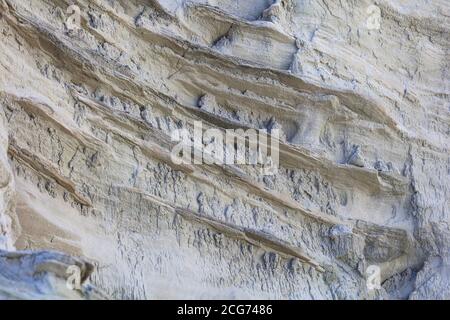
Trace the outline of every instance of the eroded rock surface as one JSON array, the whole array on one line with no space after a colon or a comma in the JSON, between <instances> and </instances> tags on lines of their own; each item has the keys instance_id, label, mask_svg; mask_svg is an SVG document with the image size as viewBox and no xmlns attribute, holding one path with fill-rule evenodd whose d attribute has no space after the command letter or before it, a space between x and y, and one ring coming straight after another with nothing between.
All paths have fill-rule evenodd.
<instances>
[{"instance_id":1,"label":"eroded rock surface","mask_svg":"<svg viewBox=\"0 0 450 320\"><path fill-rule=\"evenodd\" d=\"M0 0L0 250L55 250L94 261L91 282L114 298L141 299L174 298L405 299L449 299L450 227L450 108L449 89L450 8L447 0L358 1L242 0L78 0ZM203 121L203 127L224 130L230 128L280 129L280 167L276 175L266 177L252 165L182 165L171 162L172 132L177 129L193 130L194 121ZM13 273L0 273L0 298L12 277L25 286L44 280L34 275L28 254L12 252L0 255L2 265ZM367 282L373 267L379 268L382 287L374 290ZM43 295L62 297L59 290L46 285ZM7 293L14 298L39 297L30 292L23 296ZM11 262L17 255L22 263ZM80 25L76 25L79 7Z\"/></svg>"},{"instance_id":2,"label":"eroded rock surface","mask_svg":"<svg viewBox=\"0 0 450 320\"><path fill-rule=\"evenodd\" d=\"M56 252L44 251L33 252L19 251L12 252L0 251L0 299L4 300L17 299L72 299L76 300L85 299L105 299L106 297L91 286L85 283L94 267L88 262ZM77 268L79 274L67 272L71 267ZM69 277L74 275L80 279L73 282Z\"/></svg>"}]
</instances>

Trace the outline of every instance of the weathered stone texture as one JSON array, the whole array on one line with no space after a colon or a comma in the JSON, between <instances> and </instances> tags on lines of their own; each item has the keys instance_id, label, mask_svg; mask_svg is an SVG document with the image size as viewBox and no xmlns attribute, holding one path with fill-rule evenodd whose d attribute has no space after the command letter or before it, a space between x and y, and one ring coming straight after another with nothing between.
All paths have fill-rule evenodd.
<instances>
[{"instance_id":1,"label":"weathered stone texture","mask_svg":"<svg viewBox=\"0 0 450 320\"><path fill-rule=\"evenodd\" d=\"M449 299L450 227L450 74L450 9L448 0L375 1L381 13L380 29L368 29L372 1L278 0L0 0L0 250L55 250L93 261L92 283L113 298L144 299L173 298L374 299L396 298ZM192 130L194 121L203 121L204 128L281 129L279 174L264 177L254 166L176 165L170 160L171 134L176 128ZM366 269L373 264L381 268L382 290L368 290ZM72 3L80 7L80 27L72 30L67 9ZM30 273L35 266L25 263L15 265ZM13 279L27 283L34 279L17 276ZM0 298L4 276L0 271ZM63 278L47 270L50 277ZM46 287L50 298L54 289Z\"/></svg>"}]
</instances>

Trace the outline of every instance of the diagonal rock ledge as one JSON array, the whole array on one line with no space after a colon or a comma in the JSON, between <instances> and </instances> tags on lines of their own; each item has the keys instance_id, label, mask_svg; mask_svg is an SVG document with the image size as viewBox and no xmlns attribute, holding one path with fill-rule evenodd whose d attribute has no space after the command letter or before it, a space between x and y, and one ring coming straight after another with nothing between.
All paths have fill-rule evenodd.
<instances>
[{"instance_id":1,"label":"diagonal rock ledge","mask_svg":"<svg viewBox=\"0 0 450 320\"><path fill-rule=\"evenodd\" d=\"M150 299L189 298L332 299L448 299L450 232L449 150L450 98L448 53L450 49L448 7L446 0L370 1L225 0L75 1L81 13L79 29L69 29L67 8L74 1L0 0L0 251L0 276L0 298ZM174 164L171 159L173 130L193 131L194 121L202 121L205 129L280 129L278 174L264 177L255 166ZM103 289L105 295L87 284L79 291L67 290L65 269L74 264L82 270L82 281ZM381 290L369 290L366 280L370 267L380 268ZM368 8L375 5L382 13L379 28L369 28Z\"/></svg>"}]
</instances>

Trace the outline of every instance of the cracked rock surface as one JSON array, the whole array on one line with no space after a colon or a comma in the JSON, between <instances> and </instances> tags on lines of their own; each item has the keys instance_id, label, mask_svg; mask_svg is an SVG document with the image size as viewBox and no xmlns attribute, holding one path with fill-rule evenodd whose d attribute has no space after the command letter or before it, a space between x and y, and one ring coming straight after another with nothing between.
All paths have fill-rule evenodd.
<instances>
[{"instance_id":1,"label":"cracked rock surface","mask_svg":"<svg viewBox=\"0 0 450 320\"><path fill-rule=\"evenodd\" d=\"M0 0L0 298L101 298L106 296L118 299L450 299L450 3L446 0L359 1L313 0ZM170 156L175 143L170 136L177 128L193 131L194 121L202 121L204 130L214 128L224 132L230 128L280 130L280 165L277 174L265 177L254 165L174 164ZM67 290L65 269L72 265L79 266L90 286L78 291ZM380 271L380 289L368 286L369 270L374 266ZM72 19L71 5L79 6L80 24L73 29ZM367 26L378 9L380 13L378 29Z\"/></svg>"},{"instance_id":2,"label":"cracked rock surface","mask_svg":"<svg viewBox=\"0 0 450 320\"><path fill-rule=\"evenodd\" d=\"M90 300L105 299L106 297L91 286L84 283L87 279L94 268L90 263L64 254L48 251L19 251L9 252L1 250L0 253L0 300L35 299L79 300L82 299ZM70 279L71 274L66 272L70 266L75 266L79 269L80 286L76 288L66 285L73 282Z\"/></svg>"}]
</instances>

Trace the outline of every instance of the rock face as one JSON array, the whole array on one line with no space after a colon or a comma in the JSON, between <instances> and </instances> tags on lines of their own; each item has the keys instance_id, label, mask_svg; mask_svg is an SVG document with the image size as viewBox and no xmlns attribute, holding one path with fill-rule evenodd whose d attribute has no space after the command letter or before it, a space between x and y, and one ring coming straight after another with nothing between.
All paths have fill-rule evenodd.
<instances>
[{"instance_id":1,"label":"rock face","mask_svg":"<svg viewBox=\"0 0 450 320\"><path fill-rule=\"evenodd\" d=\"M75 264L89 271L91 283L113 298L140 299L177 298L366 299L450 299L450 58L450 8L447 0L358 1L292 0L83 0L75 1L25 0L0 0L0 250L0 280L0 298L89 298L85 291L69 292L63 288L63 269ZM264 175L254 165L182 164L172 162L173 132L182 128L192 132L196 121L201 121L204 130L214 128L222 132L229 128L280 130L279 167L275 175ZM82 263L68 255L93 260L92 268ZM32 291L36 286L43 288L38 295ZM35 277L41 271L47 278Z\"/></svg>"},{"instance_id":2,"label":"rock face","mask_svg":"<svg viewBox=\"0 0 450 320\"><path fill-rule=\"evenodd\" d=\"M94 267L88 262L59 253L46 251L38 252L30 252L16 251L12 252L0 251L0 300L35 299L105 299L106 297L91 286L83 284L89 276ZM78 275L71 271L70 267L74 267L80 271ZM79 277L79 287L75 287L76 277ZM75 276L72 282L71 276Z\"/></svg>"}]
</instances>

